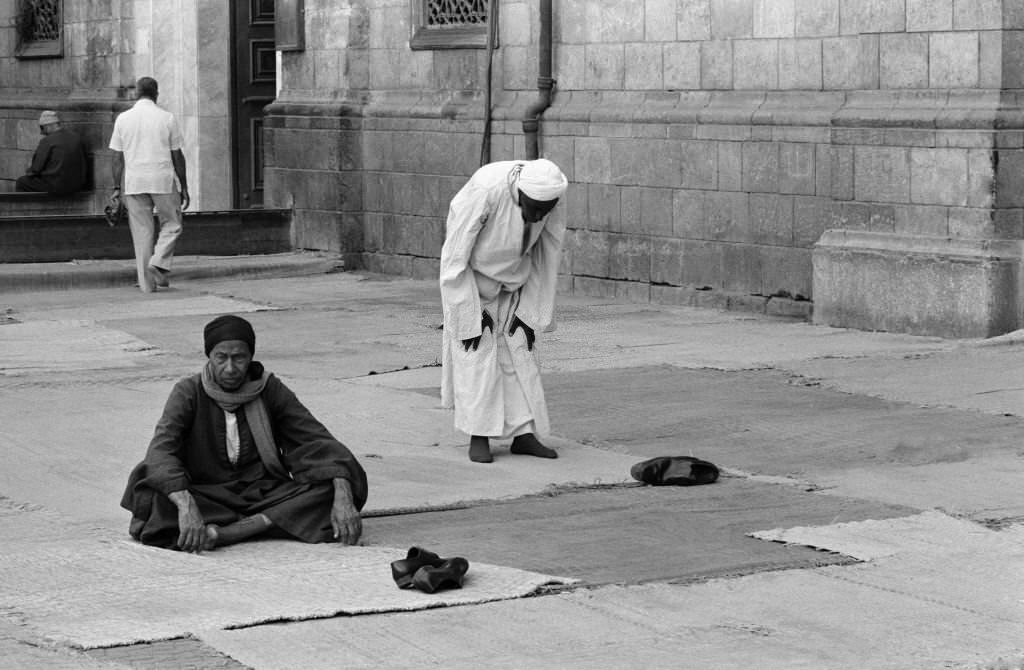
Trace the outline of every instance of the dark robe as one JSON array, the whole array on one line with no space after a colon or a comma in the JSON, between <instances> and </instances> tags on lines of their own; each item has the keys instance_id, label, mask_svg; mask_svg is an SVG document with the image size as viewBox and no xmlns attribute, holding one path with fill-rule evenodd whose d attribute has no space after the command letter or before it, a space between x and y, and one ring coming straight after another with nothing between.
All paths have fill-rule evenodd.
<instances>
[{"instance_id":1,"label":"dark robe","mask_svg":"<svg viewBox=\"0 0 1024 670\"><path fill-rule=\"evenodd\" d=\"M16 191L45 192L62 195L77 192L85 187L87 180L87 160L83 142L75 132L63 128L41 138L33 157L32 162L27 174L16 180Z\"/></svg>"},{"instance_id":2,"label":"dark robe","mask_svg":"<svg viewBox=\"0 0 1024 670\"><path fill-rule=\"evenodd\" d=\"M206 523L225 525L257 513L265 514L274 524L274 534L313 543L334 540L330 516L334 495L333 478L345 478L350 484L356 508L362 509L368 493L365 471L348 449L332 435L279 379L270 374L262 394L282 463L292 479L280 479L271 474L260 458L242 407L236 411L241 450L237 464L230 463L226 449L226 424L223 410L204 392L200 374L180 380L172 390L144 460L133 469L120 505L132 513L130 535L145 544L173 548L178 538L178 511L167 494L187 488L192 494Z\"/></svg>"}]
</instances>

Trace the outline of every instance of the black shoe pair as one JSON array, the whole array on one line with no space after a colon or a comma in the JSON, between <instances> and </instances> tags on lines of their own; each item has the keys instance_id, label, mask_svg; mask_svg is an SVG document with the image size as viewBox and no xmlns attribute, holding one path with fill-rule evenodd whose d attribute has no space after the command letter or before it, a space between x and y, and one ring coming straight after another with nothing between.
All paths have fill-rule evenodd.
<instances>
[{"instance_id":1,"label":"black shoe pair","mask_svg":"<svg viewBox=\"0 0 1024 670\"><path fill-rule=\"evenodd\" d=\"M399 588L415 587L428 594L444 588L461 588L464 577L469 567L468 561L461 557L445 559L432 552L419 547L413 547L408 550L406 559L391 562L392 575Z\"/></svg>"}]
</instances>

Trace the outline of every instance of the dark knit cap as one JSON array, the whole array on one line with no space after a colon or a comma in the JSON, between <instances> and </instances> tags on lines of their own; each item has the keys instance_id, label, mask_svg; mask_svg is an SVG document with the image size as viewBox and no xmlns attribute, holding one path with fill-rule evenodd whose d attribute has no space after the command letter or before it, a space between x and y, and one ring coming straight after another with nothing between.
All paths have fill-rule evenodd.
<instances>
[{"instance_id":1,"label":"dark knit cap","mask_svg":"<svg viewBox=\"0 0 1024 670\"><path fill-rule=\"evenodd\" d=\"M231 340L240 340L247 343L252 355L255 351L255 334L251 324L246 320L240 317L232 315L224 315L216 318L207 324L204 329L204 336L205 352L207 356L218 343Z\"/></svg>"}]
</instances>

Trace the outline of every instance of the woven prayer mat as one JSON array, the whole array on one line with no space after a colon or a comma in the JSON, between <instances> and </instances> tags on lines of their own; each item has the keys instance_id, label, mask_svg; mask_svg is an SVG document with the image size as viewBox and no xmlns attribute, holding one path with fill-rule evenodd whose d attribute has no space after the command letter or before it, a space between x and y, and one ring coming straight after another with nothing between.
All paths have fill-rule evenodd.
<instances>
[{"instance_id":1,"label":"woven prayer mat","mask_svg":"<svg viewBox=\"0 0 1024 670\"><path fill-rule=\"evenodd\" d=\"M389 562L405 557L405 549L308 544L274 540L247 543L196 555L146 547L105 530L67 523L55 513L0 500L0 535L6 538L0 560L0 618L17 621L26 635L51 644L62 644L84 649L182 637L203 629L235 628L264 623L479 603L529 595L544 585L572 582L566 579L471 561L463 588L430 594L395 587Z\"/></svg>"},{"instance_id":2,"label":"woven prayer mat","mask_svg":"<svg viewBox=\"0 0 1024 670\"><path fill-rule=\"evenodd\" d=\"M682 670L714 668L757 668L767 670L905 670L909 668L955 668L975 670L1014 667L994 662L999 658L1019 658L1024 612L1020 602L1023 531L1018 527L999 532L934 512L906 517L753 533L757 537L838 550L869 560L854 565L775 571L731 579L716 579L684 586L660 583L583 589L546 596L485 604L468 611L461 608L368 618L322 620L256 629L202 631L202 641L250 667L312 670L435 667L468 670L481 667L481 658L489 669L547 668L574 669L634 667Z\"/></svg>"},{"instance_id":3,"label":"woven prayer mat","mask_svg":"<svg viewBox=\"0 0 1024 670\"><path fill-rule=\"evenodd\" d=\"M818 570L788 570L682 586L663 584L605 587L457 608L344 619L329 619L238 630L203 631L199 636L205 643L248 667L313 670L375 670L379 668L444 668L448 670L487 670L630 668L661 670L747 669L768 670L927 670L939 668L975 670L1017 667L980 663L1010 656L1020 641L1020 624L834 578L852 568L832 567Z\"/></svg>"}]
</instances>

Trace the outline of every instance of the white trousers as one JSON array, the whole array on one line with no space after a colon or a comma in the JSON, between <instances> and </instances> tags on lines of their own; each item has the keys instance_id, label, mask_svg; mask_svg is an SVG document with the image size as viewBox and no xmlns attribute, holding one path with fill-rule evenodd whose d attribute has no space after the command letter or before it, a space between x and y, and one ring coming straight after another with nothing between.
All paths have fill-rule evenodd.
<instances>
[{"instance_id":1,"label":"white trousers","mask_svg":"<svg viewBox=\"0 0 1024 670\"><path fill-rule=\"evenodd\" d=\"M182 230L181 196L177 193L165 194L131 194L123 196L129 217L129 225L133 241L139 286L143 292L151 292L154 288L153 280L149 277L148 266L152 265L165 270L171 270L175 245ZM156 225L154 221L154 210L159 224L159 234L154 245Z\"/></svg>"}]
</instances>

